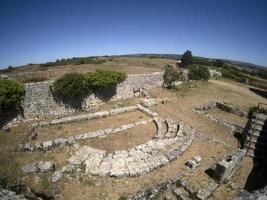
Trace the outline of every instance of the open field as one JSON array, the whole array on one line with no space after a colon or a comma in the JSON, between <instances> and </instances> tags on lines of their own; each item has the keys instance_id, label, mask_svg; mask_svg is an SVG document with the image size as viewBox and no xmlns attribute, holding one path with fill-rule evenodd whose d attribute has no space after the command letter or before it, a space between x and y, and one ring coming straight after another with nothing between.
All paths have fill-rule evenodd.
<instances>
[{"instance_id":1,"label":"open field","mask_svg":"<svg viewBox=\"0 0 267 200\"><path fill-rule=\"evenodd\" d=\"M108 61L101 64L92 64L70 65L57 66L49 67L45 67L38 65L30 65L23 67L15 68L8 74L18 80L25 82L35 79L46 80L55 79L62 76L64 74L74 72L84 73L98 69L103 69L123 71L129 74L151 73L161 71L163 71L165 64L175 64L175 60L168 59L150 58L121 57L116 57L112 58L108 58Z\"/></svg>"}]
</instances>

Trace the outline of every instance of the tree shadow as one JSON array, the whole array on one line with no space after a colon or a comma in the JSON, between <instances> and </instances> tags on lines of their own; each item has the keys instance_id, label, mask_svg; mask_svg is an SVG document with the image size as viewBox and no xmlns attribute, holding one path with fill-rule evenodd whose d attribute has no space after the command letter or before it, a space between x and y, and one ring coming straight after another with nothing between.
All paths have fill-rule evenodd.
<instances>
[{"instance_id":1,"label":"tree shadow","mask_svg":"<svg viewBox=\"0 0 267 200\"><path fill-rule=\"evenodd\" d=\"M251 192L251 191L262 188L267 185L267 136L267 123L265 120L265 123L261 132L260 133L259 137L257 139L257 143L255 146L254 154L255 156L253 159L253 168L250 173L246 181L245 188L247 190Z\"/></svg>"},{"instance_id":2,"label":"tree shadow","mask_svg":"<svg viewBox=\"0 0 267 200\"><path fill-rule=\"evenodd\" d=\"M85 96L67 97L63 97L59 95L58 95L51 90L51 91L53 98L57 103L62 104L66 107L70 107L76 110L82 110L83 108L84 101L86 98L87 97L93 94L100 99L100 100L105 102L110 100L117 92L117 91L116 87L112 87L104 90L94 91L96 92L90 92L86 95Z\"/></svg>"},{"instance_id":3,"label":"tree shadow","mask_svg":"<svg viewBox=\"0 0 267 200\"><path fill-rule=\"evenodd\" d=\"M23 109L22 107L17 108L19 109L11 108L1 113L0 111L0 128L3 128L6 124L10 122L14 119L20 115L24 118L24 114Z\"/></svg>"},{"instance_id":4,"label":"tree shadow","mask_svg":"<svg viewBox=\"0 0 267 200\"><path fill-rule=\"evenodd\" d=\"M96 91L94 94L100 99L105 102L110 100L117 92L117 88L116 87L113 87L103 90Z\"/></svg>"},{"instance_id":5,"label":"tree shadow","mask_svg":"<svg viewBox=\"0 0 267 200\"><path fill-rule=\"evenodd\" d=\"M267 91L259 89L253 88L249 88L249 90L257 94L258 95L263 97L267 99Z\"/></svg>"}]
</instances>

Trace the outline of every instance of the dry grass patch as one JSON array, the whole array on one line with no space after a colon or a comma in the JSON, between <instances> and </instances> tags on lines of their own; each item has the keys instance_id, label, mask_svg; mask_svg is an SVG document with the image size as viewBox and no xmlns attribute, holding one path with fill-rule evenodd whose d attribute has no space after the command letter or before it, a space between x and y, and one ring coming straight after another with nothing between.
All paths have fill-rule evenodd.
<instances>
[{"instance_id":1,"label":"dry grass patch","mask_svg":"<svg viewBox=\"0 0 267 200\"><path fill-rule=\"evenodd\" d=\"M97 138L81 142L81 144L86 145L88 145L94 148L105 150L108 152L106 153L112 153L117 150L126 150L140 144L142 144L153 138L156 133L156 127L154 123L153 122L146 125L142 125L129 129L125 131L110 135L104 138Z\"/></svg>"},{"instance_id":2,"label":"dry grass patch","mask_svg":"<svg viewBox=\"0 0 267 200\"><path fill-rule=\"evenodd\" d=\"M139 111L134 111L136 112L130 112L117 115L113 116L109 116L104 118L88 120L77 122L68 123L68 124L55 125L47 127L39 127L35 130L38 134L37 142L38 141L40 141L51 140L63 137L67 137L80 134L85 132L89 132L97 130L109 128L113 128L126 124L142 120L144 120L150 118L143 113Z\"/></svg>"}]
</instances>

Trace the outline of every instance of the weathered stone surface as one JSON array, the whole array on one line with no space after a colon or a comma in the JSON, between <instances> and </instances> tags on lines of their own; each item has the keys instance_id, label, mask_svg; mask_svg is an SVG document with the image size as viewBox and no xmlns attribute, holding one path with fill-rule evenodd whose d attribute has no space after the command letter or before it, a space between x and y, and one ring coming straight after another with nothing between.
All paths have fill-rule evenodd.
<instances>
[{"instance_id":1,"label":"weathered stone surface","mask_svg":"<svg viewBox=\"0 0 267 200\"><path fill-rule=\"evenodd\" d=\"M137 107L138 109L146 114L151 117L155 117L158 116L158 113L154 112L143 106L139 104L137 104Z\"/></svg>"},{"instance_id":2,"label":"weathered stone surface","mask_svg":"<svg viewBox=\"0 0 267 200\"><path fill-rule=\"evenodd\" d=\"M26 200L28 199L24 197L26 196L21 195L17 195L15 192L8 190L4 189L0 187L0 199L3 200Z\"/></svg>"},{"instance_id":3,"label":"weathered stone surface","mask_svg":"<svg viewBox=\"0 0 267 200\"><path fill-rule=\"evenodd\" d=\"M22 171L25 173L34 173L39 171L39 169L37 167L37 163L36 162L34 163L27 164L22 167Z\"/></svg>"},{"instance_id":4,"label":"weathered stone surface","mask_svg":"<svg viewBox=\"0 0 267 200\"><path fill-rule=\"evenodd\" d=\"M53 147L53 141L45 141L47 142L43 142L43 149L46 150L51 150Z\"/></svg>"},{"instance_id":5,"label":"weathered stone surface","mask_svg":"<svg viewBox=\"0 0 267 200\"><path fill-rule=\"evenodd\" d=\"M140 104L145 107L148 108L152 106L157 105L157 103L155 99L149 98L150 99L145 99L141 100Z\"/></svg>"},{"instance_id":6,"label":"weathered stone surface","mask_svg":"<svg viewBox=\"0 0 267 200\"><path fill-rule=\"evenodd\" d=\"M216 168L213 176L221 182L225 182L224 183L229 181L235 173L238 168L239 168L242 161L245 156L246 150L242 149L243 150L239 149L236 153L227 160L222 160L221 162L217 163Z\"/></svg>"},{"instance_id":7,"label":"weathered stone surface","mask_svg":"<svg viewBox=\"0 0 267 200\"><path fill-rule=\"evenodd\" d=\"M37 168L38 168L40 172L49 172L54 171L55 166L52 162L48 161L39 161L41 162L37 162Z\"/></svg>"},{"instance_id":8,"label":"weathered stone surface","mask_svg":"<svg viewBox=\"0 0 267 200\"><path fill-rule=\"evenodd\" d=\"M36 162L24 165L22 168L22 171L25 173L30 173L45 172L49 172L54 171L55 166L52 162L48 161L38 161L40 162Z\"/></svg>"}]
</instances>

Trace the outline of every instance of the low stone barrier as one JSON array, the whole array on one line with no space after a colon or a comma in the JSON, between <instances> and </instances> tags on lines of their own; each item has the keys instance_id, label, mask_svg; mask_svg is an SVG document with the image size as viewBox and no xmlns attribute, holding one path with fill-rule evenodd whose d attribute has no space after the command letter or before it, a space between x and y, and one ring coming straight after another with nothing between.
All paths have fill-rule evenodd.
<instances>
[{"instance_id":1,"label":"low stone barrier","mask_svg":"<svg viewBox=\"0 0 267 200\"><path fill-rule=\"evenodd\" d=\"M190 128L190 132L187 139L185 140L178 136L173 138L163 139L153 139L143 144L134 147L127 150L116 151L112 154L106 154L106 151L93 148L89 146L85 146L76 152L69 160L70 164L77 165L85 164L86 168L86 173L93 175L105 176L124 177L128 177L141 176L170 163L183 153L191 144L194 138L194 130Z\"/></svg>"},{"instance_id":2,"label":"low stone barrier","mask_svg":"<svg viewBox=\"0 0 267 200\"><path fill-rule=\"evenodd\" d=\"M226 127L232 135L237 131L235 130L243 130L244 127L231 123L221 118L216 117L207 113L208 110L216 108L220 109L223 111L238 115L238 116L245 117L247 116L247 112L243 111L238 107L232 104L227 103L218 101L217 102L213 102L209 103L194 107L193 110L193 111L197 113L202 114L206 117L213 121Z\"/></svg>"},{"instance_id":3,"label":"low stone barrier","mask_svg":"<svg viewBox=\"0 0 267 200\"><path fill-rule=\"evenodd\" d=\"M73 136L66 138L59 138L54 140L46 141L39 143L30 143L20 144L14 147L13 151L46 151L51 150L55 148L60 147L67 145L72 145L80 141L99 137L104 137L110 134L112 134L124 131L139 125L144 125L153 121L153 119L147 119L149 120L145 120L132 123L123 125L116 128L109 128L96 131L88 132Z\"/></svg>"}]
</instances>

